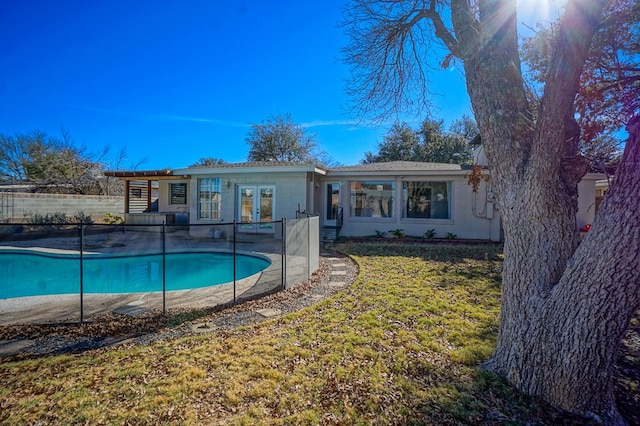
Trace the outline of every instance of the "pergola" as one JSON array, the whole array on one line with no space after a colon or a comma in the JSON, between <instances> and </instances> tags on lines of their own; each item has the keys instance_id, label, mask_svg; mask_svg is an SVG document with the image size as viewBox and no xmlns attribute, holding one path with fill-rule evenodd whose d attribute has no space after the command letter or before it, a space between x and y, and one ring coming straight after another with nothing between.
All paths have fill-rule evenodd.
<instances>
[{"instance_id":1,"label":"pergola","mask_svg":"<svg viewBox=\"0 0 640 426\"><path fill-rule=\"evenodd\" d=\"M174 175L172 170L168 169L162 170L130 171L108 171L104 172L104 176L115 177L125 182L125 188L124 213L130 213L130 202L132 183L136 181L145 182L146 180L146 211L150 211L152 203L152 182L154 181L174 179L190 179L190 175Z\"/></svg>"}]
</instances>

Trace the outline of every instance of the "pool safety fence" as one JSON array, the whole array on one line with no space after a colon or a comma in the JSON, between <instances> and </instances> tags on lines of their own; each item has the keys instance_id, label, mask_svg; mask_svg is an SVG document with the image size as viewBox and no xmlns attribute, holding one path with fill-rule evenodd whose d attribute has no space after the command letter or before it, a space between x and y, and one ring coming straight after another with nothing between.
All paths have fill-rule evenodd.
<instances>
[{"instance_id":1,"label":"pool safety fence","mask_svg":"<svg viewBox=\"0 0 640 426\"><path fill-rule=\"evenodd\" d=\"M170 310L204 309L241 303L292 287L310 277L319 268L319 221L317 216L257 223L232 222L209 224L139 224L23 223L0 224L0 325L75 322L86 322L97 316L111 313L136 314L151 310L160 310L165 314Z\"/></svg>"}]
</instances>

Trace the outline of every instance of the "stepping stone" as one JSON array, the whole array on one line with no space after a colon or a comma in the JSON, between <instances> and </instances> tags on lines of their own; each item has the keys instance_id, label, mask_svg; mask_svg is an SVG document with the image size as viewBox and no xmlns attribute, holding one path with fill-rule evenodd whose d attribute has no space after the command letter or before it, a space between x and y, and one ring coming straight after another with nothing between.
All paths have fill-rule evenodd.
<instances>
[{"instance_id":1,"label":"stepping stone","mask_svg":"<svg viewBox=\"0 0 640 426\"><path fill-rule=\"evenodd\" d=\"M7 355L12 355L18 353L23 349L27 347L32 345L35 341L28 339L16 339L12 340L0 340L0 355L4 356Z\"/></svg>"},{"instance_id":2,"label":"stepping stone","mask_svg":"<svg viewBox=\"0 0 640 426\"><path fill-rule=\"evenodd\" d=\"M344 287L346 284L345 282L339 281L328 282L329 287L336 288Z\"/></svg>"},{"instance_id":3,"label":"stepping stone","mask_svg":"<svg viewBox=\"0 0 640 426\"><path fill-rule=\"evenodd\" d=\"M262 316L266 318L270 318L275 317L281 315L281 310L277 309L265 308L266 309L261 309L254 311L257 313Z\"/></svg>"},{"instance_id":4,"label":"stepping stone","mask_svg":"<svg viewBox=\"0 0 640 426\"><path fill-rule=\"evenodd\" d=\"M345 267L348 266L344 263L335 263L331 266L336 267Z\"/></svg>"},{"instance_id":5,"label":"stepping stone","mask_svg":"<svg viewBox=\"0 0 640 426\"><path fill-rule=\"evenodd\" d=\"M127 305L128 306L124 306L114 309L112 312L115 314L125 315L130 316L135 316L140 315L144 313L149 312L149 310L150 309L139 306L135 306Z\"/></svg>"},{"instance_id":6,"label":"stepping stone","mask_svg":"<svg viewBox=\"0 0 640 426\"><path fill-rule=\"evenodd\" d=\"M347 275L347 271L333 271L332 270L331 275Z\"/></svg>"}]
</instances>

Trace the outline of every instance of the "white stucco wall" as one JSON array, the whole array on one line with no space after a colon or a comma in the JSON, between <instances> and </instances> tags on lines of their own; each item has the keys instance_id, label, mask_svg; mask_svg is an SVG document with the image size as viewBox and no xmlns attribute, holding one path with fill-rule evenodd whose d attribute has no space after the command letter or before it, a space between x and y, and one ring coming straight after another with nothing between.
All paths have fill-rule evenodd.
<instances>
[{"instance_id":1,"label":"white stucco wall","mask_svg":"<svg viewBox=\"0 0 640 426\"><path fill-rule=\"evenodd\" d=\"M275 188L274 220L278 221L283 218L294 219L298 210L320 215L320 226L331 225L324 220L326 183L331 182L341 182L341 204L345 213L341 236L370 236L382 231L390 236L393 230L401 229L405 235L422 236L427 230L434 229L436 238L445 238L449 233L460 239L474 239L498 241L502 239L500 211L493 195L488 171L484 171L484 178L475 194L468 182L468 171L443 168L431 170L412 169L403 171L397 170L341 170L325 172L303 166L265 167L240 166L205 169L184 169L176 171L176 179L159 180L159 211L167 213L188 213L190 224L213 225L201 228L202 232L213 233L218 225L239 220L238 210L239 187L244 186L269 186ZM402 185L403 181L450 182L450 219L402 218L403 191ZM355 217L350 215L350 185L351 181L395 181L393 200L393 217ZM198 178L221 178L222 200L220 218L213 220L198 220ZM593 222L595 214L596 180L604 178L596 174L588 174L579 185L579 209L577 213L577 227L581 228ZM188 203L184 205L169 205L170 183L188 183ZM179 180L178 176L191 177Z\"/></svg>"},{"instance_id":2,"label":"white stucco wall","mask_svg":"<svg viewBox=\"0 0 640 426\"><path fill-rule=\"evenodd\" d=\"M414 236L423 236L428 229L435 229L435 238L445 238L448 233L452 234L461 239L477 239L498 241L500 237L500 219L498 210L493 202L487 201L487 195L490 189L486 181L481 182L478 192L474 194L463 173L455 175L428 177L412 176L403 179L407 181L451 181L450 206L450 219L428 219L402 218L402 178L398 177L363 176L344 178L342 182L342 203L344 211L344 220L341 236L366 236L375 235L376 231L385 232L388 236L392 235L390 231L397 229L402 229L404 234ZM396 182L396 186L394 198L394 216L390 218L352 217L349 210L350 196L350 181L367 181L365 180L387 181L391 180ZM493 210L487 217L487 209Z\"/></svg>"},{"instance_id":3,"label":"white stucco wall","mask_svg":"<svg viewBox=\"0 0 640 426\"><path fill-rule=\"evenodd\" d=\"M185 213L189 212L189 203L190 181L186 180L160 180L159 182L158 195L159 193L158 202L158 212L164 212ZM187 204L170 204L170 183L187 183Z\"/></svg>"},{"instance_id":4,"label":"white stucco wall","mask_svg":"<svg viewBox=\"0 0 640 426\"><path fill-rule=\"evenodd\" d=\"M577 226L579 230L588 224L592 224L594 220L596 212L596 181L604 178L602 174L590 174L592 173L586 175L578 185L578 211L576 215Z\"/></svg>"},{"instance_id":5,"label":"white stucco wall","mask_svg":"<svg viewBox=\"0 0 640 426\"><path fill-rule=\"evenodd\" d=\"M281 173L245 173L223 174L205 174L194 176L190 179L189 203L190 223L209 223L232 222L234 219L238 220L238 190L240 186L248 185L265 186L275 186L275 195L274 220L279 220L283 218L294 218L299 204L302 210L309 208L307 204L309 198L314 199L307 196L308 183L307 173L303 172ZM199 178L211 178L222 178L221 218L217 220L199 220L197 216L198 208L198 199L197 188Z\"/></svg>"}]
</instances>

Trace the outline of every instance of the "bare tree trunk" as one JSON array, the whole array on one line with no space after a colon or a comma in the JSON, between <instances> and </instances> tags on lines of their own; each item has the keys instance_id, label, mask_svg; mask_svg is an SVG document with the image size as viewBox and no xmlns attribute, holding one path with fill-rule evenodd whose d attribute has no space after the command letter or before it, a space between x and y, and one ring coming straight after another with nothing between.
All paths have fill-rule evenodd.
<instances>
[{"instance_id":1,"label":"bare tree trunk","mask_svg":"<svg viewBox=\"0 0 640 426\"><path fill-rule=\"evenodd\" d=\"M507 298L518 299L525 310L517 311L510 306L503 312L498 348L486 367L506 376L510 382L523 391L535 395L560 408L610 424L626 424L617 411L613 397L612 374L621 338L631 318L640 306L640 217L640 118L629 126L630 133L622 163L591 231L567 263L561 279L550 291L521 298L521 294ZM505 290L510 293L532 284L526 270L506 278ZM529 271L531 278L537 274L537 269Z\"/></svg>"},{"instance_id":2,"label":"bare tree trunk","mask_svg":"<svg viewBox=\"0 0 640 426\"><path fill-rule=\"evenodd\" d=\"M496 351L484 366L504 376L517 388L565 410L609 424L625 424L615 406L612 390L612 375L618 346L631 317L639 307L640 287L640 212L638 199L640 192L640 151L637 124L630 127L631 136L621 168L617 173L615 182L589 235L577 250L577 184L586 170L576 151L577 139L573 117L573 102L591 39L597 28L604 1L576 0L569 3L566 22L561 23L559 39L542 100L534 123L524 92L517 51L515 7L505 0L489 0L480 4L479 23L462 22L468 15L454 16L454 27L467 29L476 25L480 31L469 35L462 32L459 37L463 44L477 46L463 53L469 94L482 135L500 205L505 235L503 286L499 336Z\"/></svg>"}]
</instances>

